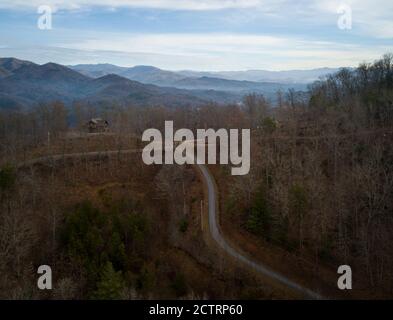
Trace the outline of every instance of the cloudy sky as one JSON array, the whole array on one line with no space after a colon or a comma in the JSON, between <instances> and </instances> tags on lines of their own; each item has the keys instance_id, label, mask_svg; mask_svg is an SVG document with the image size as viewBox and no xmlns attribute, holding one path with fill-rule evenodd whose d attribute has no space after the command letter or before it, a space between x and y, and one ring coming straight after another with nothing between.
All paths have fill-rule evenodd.
<instances>
[{"instance_id":1,"label":"cloudy sky","mask_svg":"<svg viewBox=\"0 0 393 320\"><path fill-rule=\"evenodd\" d=\"M53 62L65 64L90 63L111 63L125 66L142 65L151 65L170 70L190 69L195 70L233 70L262 69L273 70L306 69L324 67L356 66L359 62L372 61L387 52L393 52L393 1L379 0L349 0L345 1L327 0L299 0L295 1L283 0L267 1L261 0L47 0L0 0L0 57L11 56L40 63ZM41 5L49 5L53 10L51 30L40 30L37 25L40 15L37 11ZM352 13L352 26L348 29L339 28L338 22L344 11L347 15Z\"/></svg>"}]
</instances>

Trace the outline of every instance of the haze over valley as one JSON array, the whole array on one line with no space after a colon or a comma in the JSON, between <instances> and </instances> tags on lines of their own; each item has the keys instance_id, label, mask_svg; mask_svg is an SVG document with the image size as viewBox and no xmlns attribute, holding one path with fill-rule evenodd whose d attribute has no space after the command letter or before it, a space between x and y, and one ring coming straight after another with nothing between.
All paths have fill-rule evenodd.
<instances>
[{"instance_id":1,"label":"haze over valley","mask_svg":"<svg viewBox=\"0 0 393 320\"><path fill-rule=\"evenodd\" d=\"M128 68L107 64L66 66L48 62L42 65L14 58L0 58L0 108L26 108L38 103L60 101L68 105L74 102L87 102L99 106L116 102L121 105L129 103L140 105L186 106L191 104L195 106L210 102L221 103L240 103L246 94L259 94L275 102L277 91L285 92L290 89L298 91L305 90L308 84L331 73L337 72L337 69L326 68L313 70L278 72L259 71L229 72L204 72L182 71L176 72L163 70L150 66L137 66Z\"/></svg>"}]
</instances>

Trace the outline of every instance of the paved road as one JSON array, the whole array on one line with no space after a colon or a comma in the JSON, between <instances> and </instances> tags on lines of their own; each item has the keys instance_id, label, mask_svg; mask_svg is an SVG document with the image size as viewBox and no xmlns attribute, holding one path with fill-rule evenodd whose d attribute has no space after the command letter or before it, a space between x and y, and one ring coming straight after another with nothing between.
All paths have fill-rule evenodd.
<instances>
[{"instance_id":1,"label":"paved road","mask_svg":"<svg viewBox=\"0 0 393 320\"><path fill-rule=\"evenodd\" d=\"M214 179L205 165L198 164L197 166L202 173L208 189L208 204L209 230L212 237L225 252L236 259L252 268L263 275L276 280L288 287L303 294L305 297L313 299L323 299L323 297L316 293L292 281L280 274L272 270L260 262L256 262L246 256L230 245L223 237L218 222L217 200ZM18 168L34 165L40 163L51 162L80 158L91 158L121 154L139 153L143 150L132 149L128 150L120 150L96 152L75 153L60 155L55 155L42 157L30 160L20 164Z\"/></svg>"},{"instance_id":2,"label":"paved road","mask_svg":"<svg viewBox=\"0 0 393 320\"><path fill-rule=\"evenodd\" d=\"M305 297L313 299L324 299L320 295L310 290L303 287L280 274L270 269L264 265L256 262L247 257L234 248L225 240L220 231L220 228L218 222L217 209L217 201L214 179L205 165L197 165L204 177L208 190L208 202L209 224L210 233L212 237L226 253L227 253L238 260L254 269L258 272L262 274L278 281L286 286L295 290L303 294Z\"/></svg>"}]
</instances>

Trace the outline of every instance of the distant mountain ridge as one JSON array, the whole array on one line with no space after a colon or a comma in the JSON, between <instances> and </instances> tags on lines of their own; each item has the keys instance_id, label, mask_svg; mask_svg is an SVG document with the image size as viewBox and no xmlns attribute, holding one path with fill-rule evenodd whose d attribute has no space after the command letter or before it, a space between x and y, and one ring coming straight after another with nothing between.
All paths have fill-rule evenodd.
<instances>
[{"instance_id":1,"label":"distant mountain ridge","mask_svg":"<svg viewBox=\"0 0 393 320\"><path fill-rule=\"evenodd\" d=\"M8 75L12 73L23 66L34 65L35 65L33 62L22 60L17 59L13 58L0 58L0 68L8 73Z\"/></svg>"},{"instance_id":2,"label":"distant mountain ridge","mask_svg":"<svg viewBox=\"0 0 393 320\"><path fill-rule=\"evenodd\" d=\"M282 72L264 71L215 72L207 72L185 71L176 72L163 70L152 66L137 66L128 68L111 65L83 65L69 66L73 69L84 74L92 77L101 76L110 73L114 73L132 80L147 84L152 84L163 87L172 87L180 89L195 90L211 90L229 92L242 95L252 93L263 94L269 98L273 98L276 92L279 90L285 91L291 88L298 90L304 90L307 84L316 80L320 77L338 70L329 68L311 70ZM253 79L262 79L260 82Z\"/></svg>"},{"instance_id":3,"label":"distant mountain ridge","mask_svg":"<svg viewBox=\"0 0 393 320\"><path fill-rule=\"evenodd\" d=\"M268 97L270 97L275 94L279 90L285 91L291 88L294 88L298 90L303 90L307 87L302 84L286 84L270 82L256 82L241 80L232 80L213 77L204 76L199 78L190 78L190 77L182 79L172 84L174 87L191 90L194 89L206 90L209 89L213 90L235 92L240 94L244 94L253 93L263 94Z\"/></svg>"},{"instance_id":4,"label":"distant mountain ridge","mask_svg":"<svg viewBox=\"0 0 393 320\"><path fill-rule=\"evenodd\" d=\"M82 74L93 78L97 78L110 74L115 74L119 75L123 72L127 70L127 68L114 65L110 64L80 64L82 65L71 66L67 66L70 68Z\"/></svg>"},{"instance_id":5,"label":"distant mountain ridge","mask_svg":"<svg viewBox=\"0 0 393 320\"><path fill-rule=\"evenodd\" d=\"M0 108L28 108L34 104L56 100L61 101L68 105L79 101L101 105L115 104L128 105L153 105L178 106L190 105L197 106L211 101L221 103L239 103L245 94L255 93L265 95L268 99L275 100L277 90L285 91L291 88L301 91L306 88L306 79L314 79L317 75L322 76L335 71L335 69L300 70L277 72L256 70L252 71L218 72L204 72L186 71L176 72L163 70L152 66L138 66L130 68L107 64L65 66L54 63L48 63L41 65L28 61L11 58L0 58ZM260 79L261 76L272 81L251 81L247 79ZM279 77L283 82L273 82ZM295 77L297 82L291 82Z\"/></svg>"},{"instance_id":6,"label":"distant mountain ridge","mask_svg":"<svg viewBox=\"0 0 393 320\"><path fill-rule=\"evenodd\" d=\"M89 65L81 65L69 66L74 70L93 77L105 75L104 73L114 73L128 78L132 80L159 85L171 85L175 84L183 79L190 78L217 78L227 80L245 81L263 83L269 82L278 83L286 85L295 84L301 84L303 85L311 83L328 74L336 73L341 68L321 68L306 70L273 71L261 70L233 71L212 72L206 71L206 72L186 70L180 71L170 71L164 70L151 66L119 67L114 65L107 65L103 64Z\"/></svg>"},{"instance_id":7,"label":"distant mountain ridge","mask_svg":"<svg viewBox=\"0 0 393 320\"><path fill-rule=\"evenodd\" d=\"M161 86L169 86L175 81L181 80L185 76L178 75L174 72L162 70L158 68L151 66L136 66L131 68L121 67L109 64L104 64L88 65L84 64L84 65L69 66L70 68L83 74L94 78L103 76L109 74L116 74L122 76L131 80L142 82L142 83L153 84Z\"/></svg>"},{"instance_id":8,"label":"distant mountain ridge","mask_svg":"<svg viewBox=\"0 0 393 320\"><path fill-rule=\"evenodd\" d=\"M262 70L233 71L211 72L185 71L179 71L178 73L187 77L199 77L203 76L212 77L216 77L229 80L247 81L258 82L272 82L286 84L309 84L329 74L335 73L341 69L339 68L316 68L318 69L302 70L274 71Z\"/></svg>"},{"instance_id":9,"label":"distant mountain ridge","mask_svg":"<svg viewBox=\"0 0 393 320\"><path fill-rule=\"evenodd\" d=\"M225 93L206 90L184 90L173 88L164 88L153 85L144 84L113 74L108 74L98 78L93 78L61 65L53 63L41 65L12 58L0 59L0 69L3 75L0 79L0 108L22 109L30 107L35 104L56 101L61 101L68 105L77 101L89 103L100 106L115 104L148 106L152 105L179 106L190 105L197 106L212 101L228 102L234 101L240 97Z\"/></svg>"}]
</instances>

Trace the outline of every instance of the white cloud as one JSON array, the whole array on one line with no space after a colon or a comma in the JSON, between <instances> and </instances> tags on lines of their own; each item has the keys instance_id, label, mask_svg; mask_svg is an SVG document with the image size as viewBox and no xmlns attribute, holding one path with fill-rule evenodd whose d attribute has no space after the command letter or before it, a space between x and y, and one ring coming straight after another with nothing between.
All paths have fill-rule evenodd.
<instances>
[{"instance_id":1,"label":"white cloud","mask_svg":"<svg viewBox=\"0 0 393 320\"><path fill-rule=\"evenodd\" d=\"M115 8L117 7L146 8L150 8L174 10L190 10L194 11L209 10L216 10L234 8L253 8L261 5L262 1L260 0L74 0L70 1L62 0L44 0L45 4L49 5L56 9L73 9L91 6L98 6ZM43 4L43 0L32 0L28 1L24 0L15 0L11 1L7 0L0 0L0 7L7 8L16 8L37 7Z\"/></svg>"},{"instance_id":2,"label":"white cloud","mask_svg":"<svg viewBox=\"0 0 393 320\"><path fill-rule=\"evenodd\" d=\"M393 1L379 0L300 0L296 1L284 0L269 1L265 0L68 0L0 0L0 8L28 8L34 10L43 2L63 10L78 10L89 9L93 6L99 6L106 9L119 11L123 8L135 8L140 7L173 10L188 10L195 11L229 9L248 9L215 14L218 24L228 25L225 19L241 26L258 19L271 18L268 22L277 23L273 27L277 26L289 33L299 25L301 30L311 30L306 34L279 36L263 34L263 30L257 30L255 34L245 33L215 33L215 28L210 25L207 33L183 33L181 24L177 33L164 34L146 33L133 34L123 33L96 32L86 29L76 33L74 28L62 34L62 30L54 30L59 39L39 42L45 47L34 50L45 58L61 63L72 62L78 63L89 62L89 56L94 58L96 62L112 62L126 65L149 64L168 69L226 70L263 69L278 70L283 69L349 66L354 66L363 61L370 61L379 58L382 54L393 50L392 43L387 41L393 38ZM343 3L351 5L353 15L353 29L344 31L338 41L317 41L318 34L330 39L328 32L332 29L332 36L341 31L335 30L338 16L337 9ZM32 51L27 46L25 36L18 41L13 38L7 49L8 55L12 55L12 45L25 43L26 47L16 52L22 54L23 49L28 53ZM62 56L59 52L68 53Z\"/></svg>"},{"instance_id":3,"label":"white cloud","mask_svg":"<svg viewBox=\"0 0 393 320\"><path fill-rule=\"evenodd\" d=\"M126 52L149 52L153 53L158 52L165 54L200 55L206 55L224 52L239 53L243 52L253 53L257 53L272 47L284 47L289 43L289 39L277 37L260 35L236 34L222 34L218 33L202 34L173 34L130 34L126 35L112 34L105 35L105 34L76 43L72 44L65 44L66 47L88 50L110 50Z\"/></svg>"},{"instance_id":4,"label":"white cloud","mask_svg":"<svg viewBox=\"0 0 393 320\"><path fill-rule=\"evenodd\" d=\"M178 69L188 68L202 70L239 70L260 68L261 69L278 70L300 68L355 66L361 61L377 59L390 48L379 46L370 47L361 45L343 43L315 41L295 38L260 35L228 34L213 33L209 34L140 34L129 35L101 34L79 42L58 44L59 47L70 49L94 52L115 52L126 55L138 55L147 59L140 59L142 64L149 64L153 61L149 58L155 55L172 58L159 61L154 60L156 66L165 68ZM160 64L165 60L165 64Z\"/></svg>"},{"instance_id":5,"label":"white cloud","mask_svg":"<svg viewBox=\"0 0 393 320\"><path fill-rule=\"evenodd\" d=\"M233 22L246 23L251 16L276 18L286 22L290 26L293 22L301 23L306 21L318 27L324 24L334 26L334 16L338 16L337 9L343 4L347 4L352 8L354 32L379 38L393 38L393 1L388 0L301 0L297 1L287 0L168 0L12 0L0 0L0 8L16 9L27 8L34 9L44 3L53 7L54 11L61 10L80 10L96 6L110 9L123 8L144 8L174 10L203 11L229 9L250 9L246 12L232 13L227 17Z\"/></svg>"}]
</instances>

